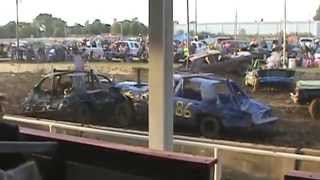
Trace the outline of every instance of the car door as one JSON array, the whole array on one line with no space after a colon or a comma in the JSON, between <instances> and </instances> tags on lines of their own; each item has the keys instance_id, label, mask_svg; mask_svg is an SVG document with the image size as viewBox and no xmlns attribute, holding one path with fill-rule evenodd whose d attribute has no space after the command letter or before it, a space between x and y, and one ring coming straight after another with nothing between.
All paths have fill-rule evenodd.
<instances>
[{"instance_id":1,"label":"car door","mask_svg":"<svg viewBox=\"0 0 320 180\"><path fill-rule=\"evenodd\" d=\"M201 94L200 83L195 81L192 80L194 79L189 79L181 81L178 85L177 84L175 95L173 99L174 103L174 112L175 126L177 129L181 129L187 127L191 127L195 125L196 123L196 117L198 112L199 114L201 103Z\"/></svg>"},{"instance_id":2,"label":"car door","mask_svg":"<svg viewBox=\"0 0 320 180\"><path fill-rule=\"evenodd\" d=\"M224 126L229 127L237 127L246 126L247 121L243 121L250 118L247 114L242 111L238 97L243 95L237 93L243 92L241 91L235 91L232 85L228 80L224 82L215 85L215 90L214 90L217 94L218 98L217 103L217 108L220 113L220 116L222 120Z\"/></svg>"},{"instance_id":3,"label":"car door","mask_svg":"<svg viewBox=\"0 0 320 180\"><path fill-rule=\"evenodd\" d=\"M113 85L112 81L108 78L102 75L98 75L91 72L87 74L88 76L87 80L88 86L89 87L87 91L87 93L90 99L90 103L92 112L94 112L94 117L99 120L106 120L105 117L111 116L113 111L114 112L115 107L117 103L117 98L113 93L111 89Z\"/></svg>"},{"instance_id":4,"label":"car door","mask_svg":"<svg viewBox=\"0 0 320 180\"><path fill-rule=\"evenodd\" d=\"M27 112L30 112L28 111L35 113L37 117L42 118L50 118L51 113L49 112L51 107L53 91L53 76L48 76L41 80L37 86L33 89L33 92L31 97L27 104L29 104L27 108L28 109Z\"/></svg>"}]
</instances>

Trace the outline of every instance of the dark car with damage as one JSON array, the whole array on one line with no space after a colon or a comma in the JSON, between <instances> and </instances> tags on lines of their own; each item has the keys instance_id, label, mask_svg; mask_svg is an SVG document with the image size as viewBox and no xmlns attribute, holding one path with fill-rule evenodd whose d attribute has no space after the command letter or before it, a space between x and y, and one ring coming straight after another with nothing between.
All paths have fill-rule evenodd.
<instances>
[{"instance_id":1,"label":"dark car with damage","mask_svg":"<svg viewBox=\"0 0 320 180\"><path fill-rule=\"evenodd\" d=\"M249 68L249 69L246 73L244 82L246 86L248 86L252 87L252 91L255 92L263 88L270 88L285 89L289 89L289 90L293 88L295 84L295 72L294 70L286 69L271 69L253 68Z\"/></svg>"},{"instance_id":2,"label":"dark car with damage","mask_svg":"<svg viewBox=\"0 0 320 180\"><path fill-rule=\"evenodd\" d=\"M190 74L188 75L174 75L174 95L173 99L174 105L174 117L175 131L183 131L188 129L192 129L201 133L202 136L209 137L214 137L219 135L223 130L235 128L250 129L258 129L266 127L269 129L279 118L272 116L271 108L264 104L257 101L246 95L234 81L216 76L212 74ZM138 83L130 82L122 83L122 87L126 87L126 91L132 94L140 100L136 103L143 102L144 105L139 106L143 110L139 110L144 113L148 111L147 100L148 87L145 83L142 87Z\"/></svg>"},{"instance_id":3,"label":"dark car with damage","mask_svg":"<svg viewBox=\"0 0 320 180\"><path fill-rule=\"evenodd\" d=\"M36 84L24 102L22 114L27 116L60 120L65 120L74 122L87 123L94 121L97 124L121 126L125 126L129 119L133 117L132 107L127 97L122 94L119 89L115 87L113 82L108 77L95 73L92 71L77 72L71 71L60 71L54 70L54 72L48 74Z\"/></svg>"},{"instance_id":4,"label":"dark car with damage","mask_svg":"<svg viewBox=\"0 0 320 180\"><path fill-rule=\"evenodd\" d=\"M291 97L291 98L295 104L304 105L308 105L308 110L311 117L315 120L320 120L320 81L318 80L300 80L302 81L297 81L296 86L296 87L293 93L290 93Z\"/></svg>"}]
</instances>

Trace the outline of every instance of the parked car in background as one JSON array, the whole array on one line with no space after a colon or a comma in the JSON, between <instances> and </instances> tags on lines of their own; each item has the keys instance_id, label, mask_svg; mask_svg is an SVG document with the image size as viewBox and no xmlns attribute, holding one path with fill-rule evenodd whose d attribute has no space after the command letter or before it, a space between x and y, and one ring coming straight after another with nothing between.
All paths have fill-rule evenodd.
<instances>
[{"instance_id":1,"label":"parked car in background","mask_svg":"<svg viewBox=\"0 0 320 180\"><path fill-rule=\"evenodd\" d=\"M132 61L135 59L142 59L143 52L141 51L141 47L139 42L135 41L119 41L115 43L114 42L114 46L108 50L105 54L106 59L111 60L114 58L117 58L122 59L125 61Z\"/></svg>"},{"instance_id":2,"label":"parked car in background","mask_svg":"<svg viewBox=\"0 0 320 180\"><path fill-rule=\"evenodd\" d=\"M66 60L66 48L64 46L60 45L53 45L49 47L46 50L47 60L51 62L58 61L62 61Z\"/></svg>"},{"instance_id":3,"label":"parked car in background","mask_svg":"<svg viewBox=\"0 0 320 180\"><path fill-rule=\"evenodd\" d=\"M317 48L314 55L316 61L320 61L320 48Z\"/></svg>"},{"instance_id":4,"label":"parked car in background","mask_svg":"<svg viewBox=\"0 0 320 180\"><path fill-rule=\"evenodd\" d=\"M296 83L296 87L293 93L290 94L292 99L294 103L302 105L309 105L308 110L311 117L315 120L320 120L320 81L318 80L302 80L304 81L299 81Z\"/></svg>"},{"instance_id":5,"label":"parked car in background","mask_svg":"<svg viewBox=\"0 0 320 180\"><path fill-rule=\"evenodd\" d=\"M300 45L298 44L288 44L288 57L291 58L298 58L302 56L302 50Z\"/></svg>"},{"instance_id":6,"label":"parked car in background","mask_svg":"<svg viewBox=\"0 0 320 180\"><path fill-rule=\"evenodd\" d=\"M299 40L299 44L301 47L306 46L310 48L315 48L315 41L316 39L312 37L301 37Z\"/></svg>"},{"instance_id":7,"label":"parked car in background","mask_svg":"<svg viewBox=\"0 0 320 180\"><path fill-rule=\"evenodd\" d=\"M295 71L291 70L283 69L262 69L256 68L258 69L249 69L246 74L245 79L245 85L248 86L252 87L252 91L255 92L263 88L275 88L291 90L294 86L295 80Z\"/></svg>"},{"instance_id":8,"label":"parked car in background","mask_svg":"<svg viewBox=\"0 0 320 180\"><path fill-rule=\"evenodd\" d=\"M259 46L258 47L252 48L250 48L250 51L253 57L253 59L261 59L265 60L269 57L271 56L271 52L267 49L269 48Z\"/></svg>"},{"instance_id":9,"label":"parked car in background","mask_svg":"<svg viewBox=\"0 0 320 180\"><path fill-rule=\"evenodd\" d=\"M89 43L91 42L87 43L86 47L85 48L85 54L91 59L102 59L104 56L104 50L100 43L93 42Z\"/></svg>"},{"instance_id":10,"label":"parked car in background","mask_svg":"<svg viewBox=\"0 0 320 180\"><path fill-rule=\"evenodd\" d=\"M221 36L213 38L213 41L212 39L214 46L214 48L218 50L221 50L221 43L224 41L229 40L233 40L233 38L228 36Z\"/></svg>"},{"instance_id":11,"label":"parked car in background","mask_svg":"<svg viewBox=\"0 0 320 180\"><path fill-rule=\"evenodd\" d=\"M190 50L191 49L194 51L189 53L191 54L197 54L206 52L208 50L208 46L202 42L200 41L192 41L191 44Z\"/></svg>"}]
</instances>

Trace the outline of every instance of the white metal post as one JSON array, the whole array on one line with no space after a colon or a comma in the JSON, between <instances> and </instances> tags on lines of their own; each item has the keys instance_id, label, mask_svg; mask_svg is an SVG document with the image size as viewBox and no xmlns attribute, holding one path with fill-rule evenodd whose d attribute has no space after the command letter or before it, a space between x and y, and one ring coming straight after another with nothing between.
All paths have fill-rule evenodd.
<instances>
[{"instance_id":1,"label":"white metal post","mask_svg":"<svg viewBox=\"0 0 320 180\"><path fill-rule=\"evenodd\" d=\"M236 8L235 17L234 32L234 39L237 40L238 30L238 11Z\"/></svg>"},{"instance_id":2,"label":"white metal post","mask_svg":"<svg viewBox=\"0 0 320 180\"><path fill-rule=\"evenodd\" d=\"M172 97L173 81L173 64L172 66L173 52L172 42L173 36L173 0L149 0L149 18L150 40L150 51L149 74L150 95L149 104L149 148L161 150L173 150L173 103L171 97Z\"/></svg>"},{"instance_id":3,"label":"white metal post","mask_svg":"<svg viewBox=\"0 0 320 180\"><path fill-rule=\"evenodd\" d=\"M287 25L287 2L288 1L284 0L284 22L283 37L283 63L285 66L286 68L286 55L287 57L286 50L287 43L286 41Z\"/></svg>"},{"instance_id":4,"label":"white metal post","mask_svg":"<svg viewBox=\"0 0 320 180\"><path fill-rule=\"evenodd\" d=\"M214 148L214 157L217 161L216 165L215 163L214 172L214 180L219 180L221 179L222 171L222 159L220 154L219 156L219 151L221 151L217 148Z\"/></svg>"},{"instance_id":5,"label":"white metal post","mask_svg":"<svg viewBox=\"0 0 320 180\"><path fill-rule=\"evenodd\" d=\"M197 37L198 33L198 4L197 0L195 0L195 34Z\"/></svg>"},{"instance_id":6,"label":"white metal post","mask_svg":"<svg viewBox=\"0 0 320 180\"><path fill-rule=\"evenodd\" d=\"M189 11L189 0L187 0L186 4L187 2L187 44L186 46L188 50L188 54L190 55L189 48L189 42L190 44L189 40L190 30L190 26ZM189 67L188 68L189 62L189 57L187 57L186 62L186 71L187 71Z\"/></svg>"},{"instance_id":7,"label":"white metal post","mask_svg":"<svg viewBox=\"0 0 320 180\"><path fill-rule=\"evenodd\" d=\"M18 0L16 0L16 42L17 44L16 49L17 47L16 52L17 60L19 60L19 51L20 47L19 36L19 4Z\"/></svg>"}]
</instances>

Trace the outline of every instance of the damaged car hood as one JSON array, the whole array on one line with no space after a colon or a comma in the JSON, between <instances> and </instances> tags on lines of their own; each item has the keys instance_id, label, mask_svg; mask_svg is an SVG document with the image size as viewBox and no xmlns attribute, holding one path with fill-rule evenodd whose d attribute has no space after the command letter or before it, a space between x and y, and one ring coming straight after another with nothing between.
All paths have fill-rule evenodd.
<instances>
[{"instance_id":1,"label":"damaged car hood","mask_svg":"<svg viewBox=\"0 0 320 180\"><path fill-rule=\"evenodd\" d=\"M278 120L278 118L272 116L271 111L272 111L270 107L262 103L250 98L242 98L240 104L240 106L241 110L251 114L251 118L253 123L256 125L271 122Z\"/></svg>"}]
</instances>

